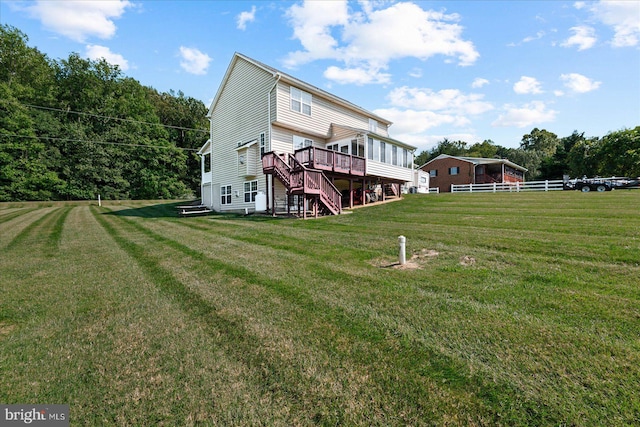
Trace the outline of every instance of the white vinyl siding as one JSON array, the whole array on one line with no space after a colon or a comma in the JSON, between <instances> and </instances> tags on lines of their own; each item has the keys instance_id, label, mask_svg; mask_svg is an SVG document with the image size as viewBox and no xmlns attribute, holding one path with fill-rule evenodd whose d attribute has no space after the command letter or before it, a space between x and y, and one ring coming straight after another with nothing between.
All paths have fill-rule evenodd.
<instances>
[{"instance_id":1,"label":"white vinyl siding","mask_svg":"<svg viewBox=\"0 0 640 427\"><path fill-rule=\"evenodd\" d=\"M313 135L329 135L332 123L359 129L368 129L370 117L360 112L335 103L314 93L312 97L312 107L311 116L303 114L292 110L291 105L291 86L285 82L282 81L277 84L277 112L275 116L272 110L272 118L283 125L295 129L303 129ZM376 134L384 136L388 136L386 123L378 122Z\"/></svg>"},{"instance_id":2,"label":"white vinyl siding","mask_svg":"<svg viewBox=\"0 0 640 427\"><path fill-rule=\"evenodd\" d=\"M262 173L260 154L260 143L263 132L266 146L269 140L268 105L268 93L274 82L272 74L241 58L237 58L230 66L228 73L220 88L211 111L211 140L215 141L213 157L211 161L211 178L216 194L219 187L220 192L212 201L212 206L223 211L244 209L244 198L225 194L223 203L222 189L230 187L241 191L248 176L258 180L258 191L266 191L266 182ZM238 142L257 140L251 147L238 150ZM240 168L239 157L244 154L244 164Z\"/></svg>"}]
</instances>

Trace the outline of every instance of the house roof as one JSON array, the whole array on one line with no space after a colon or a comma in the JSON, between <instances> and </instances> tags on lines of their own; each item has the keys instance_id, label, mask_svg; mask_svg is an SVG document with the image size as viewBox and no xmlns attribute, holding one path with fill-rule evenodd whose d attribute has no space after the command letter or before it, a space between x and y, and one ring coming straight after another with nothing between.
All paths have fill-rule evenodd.
<instances>
[{"instance_id":1,"label":"house roof","mask_svg":"<svg viewBox=\"0 0 640 427\"><path fill-rule=\"evenodd\" d=\"M326 98L349 109L357 111L363 114L389 126L394 122L390 121L348 101L292 76L277 69L240 53L235 52L233 57L229 65L214 99L209 109L208 115L211 116L215 105L235 63L239 59L244 60L272 74L274 79L279 77L280 79L296 86L302 88L311 93L321 97Z\"/></svg>"},{"instance_id":2,"label":"house roof","mask_svg":"<svg viewBox=\"0 0 640 427\"><path fill-rule=\"evenodd\" d=\"M448 158L452 158L471 163L476 165L499 164L503 164L524 172L528 172L528 169L521 166L512 162L507 159L489 158L468 157L462 156L453 156L445 154L440 154L440 155L421 166L420 169L429 164L437 160Z\"/></svg>"}]
</instances>

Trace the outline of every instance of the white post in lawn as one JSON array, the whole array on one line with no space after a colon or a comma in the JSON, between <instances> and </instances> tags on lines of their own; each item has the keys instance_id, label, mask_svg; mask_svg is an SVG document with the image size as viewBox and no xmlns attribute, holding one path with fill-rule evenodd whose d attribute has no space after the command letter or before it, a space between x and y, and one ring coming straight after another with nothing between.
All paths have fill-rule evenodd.
<instances>
[{"instance_id":1,"label":"white post in lawn","mask_svg":"<svg viewBox=\"0 0 640 427\"><path fill-rule=\"evenodd\" d=\"M99 193L98 195L98 204L100 208L101 206L101 198Z\"/></svg>"},{"instance_id":2,"label":"white post in lawn","mask_svg":"<svg viewBox=\"0 0 640 427\"><path fill-rule=\"evenodd\" d=\"M399 264L402 265L406 264L406 237L404 236L399 236L398 240L399 242Z\"/></svg>"}]
</instances>

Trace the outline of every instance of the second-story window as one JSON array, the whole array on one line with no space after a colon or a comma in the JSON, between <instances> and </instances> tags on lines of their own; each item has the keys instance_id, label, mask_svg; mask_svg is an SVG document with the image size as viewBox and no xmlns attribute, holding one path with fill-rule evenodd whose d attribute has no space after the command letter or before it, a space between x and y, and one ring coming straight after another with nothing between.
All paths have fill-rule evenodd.
<instances>
[{"instance_id":1,"label":"second-story window","mask_svg":"<svg viewBox=\"0 0 640 427\"><path fill-rule=\"evenodd\" d=\"M378 125L377 121L373 119L369 119L369 131L375 133L377 133L378 129Z\"/></svg>"},{"instance_id":2,"label":"second-story window","mask_svg":"<svg viewBox=\"0 0 640 427\"><path fill-rule=\"evenodd\" d=\"M300 90L294 87L290 87L291 107L292 110L306 115L311 115L311 110L312 98L311 94Z\"/></svg>"},{"instance_id":3,"label":"second-story window","mask_svg":"<svg viewBox=\"0 0 640 427\"><path fill-rule=\"evenodd\" d=\"M263 131L260 135L259 141L260 153L261 157L263 157L266 151L266 137L264 132Z\"/></svg>"},{"instance_id":4,"label":"second-story window","mask_svg":"<svg viewBox=\"0 0 640 427\"><path fill-rule=\"evenodd\" d=\"M312 146L313 144L313 140L295 135L293 137L293 146L294 150L296 150Z\"/></svg>"}]
</instances>

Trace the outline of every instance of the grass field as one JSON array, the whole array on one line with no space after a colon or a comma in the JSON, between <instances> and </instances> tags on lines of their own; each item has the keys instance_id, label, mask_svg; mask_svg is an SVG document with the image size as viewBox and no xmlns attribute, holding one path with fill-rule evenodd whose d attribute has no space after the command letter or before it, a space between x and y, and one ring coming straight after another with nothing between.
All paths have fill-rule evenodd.
<instances>
[{"instance_id":1,"label":"grass field","mask_svg":"<svg viewBox=\"0 0 640 427\"><path fill-rule=\"evenodd\" d=\"M356 210L351 214L308 221L222 215L194 218L177 218L173 204L156 202L48 203L0 203L0 403L69 403L72 425L474 425L615 426L640 424L640 191L616 191L609 193L556 192L552 193L409 195L402 201ZM406 235L409 269L396 267L398 235Z\"/></svg>"}]
</instances>

